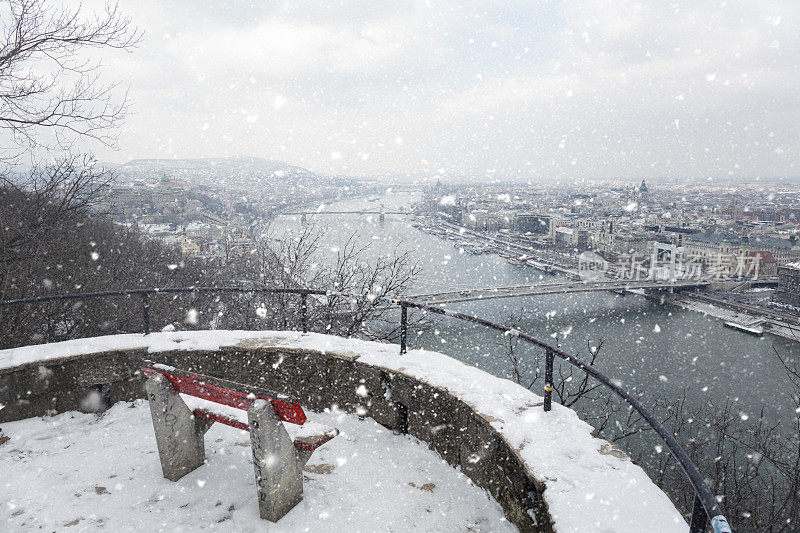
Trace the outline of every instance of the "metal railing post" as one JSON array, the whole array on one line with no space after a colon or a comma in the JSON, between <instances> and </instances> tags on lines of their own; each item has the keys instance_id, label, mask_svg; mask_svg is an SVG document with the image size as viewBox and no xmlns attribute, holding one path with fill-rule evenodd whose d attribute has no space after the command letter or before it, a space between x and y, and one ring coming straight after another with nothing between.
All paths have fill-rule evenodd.
<instances>
[{"instance_id":1,"label":"metal railing post","mask_svg":"<svg viewBox=\"0 0 800 533\"><path fill-rule=\"evenodd\" d=\"M144 334L147 335L150 333L150 325L149 308L148 293L144 292L142 294L141 292L142 304L143 324Z\"/></svg>"},{"instance_id":2,"label":"metal railing post","mask_svg":"<svg viewBox=\"0 0 800 533\"><path fill-rule=\"evenodd\" d=\"M405 354L407 351L407 306L402 302L400 305L401 310L400 341L400 354Z\"/></svg>"},{"instance_id":3,"label":"metal railing post","mask_svg":"<svg viewBox=\"0 0 800 533\"><path fill-rule=\"evenodd\" d=\"M300 293L301 300L301 304L300 308L301 316L301 328L303 333L308 333L307 308L307 293Z\"/></svg>"},{"instance_id":4,"label":"metal railing post","mask_svg":"<svg viewBox=\"0 0 800 533\"><path fill-rule=\"evenodd\" d=\"M545 375L544 398L544 409L546 412L551 410L553 383L553 367L554 355L552 351L546 348L545 359Z\"/></svg>"},{"instance_id":5,"label":"metal railing post","mask_svg":"<svg viewBox=\"0 0 800 533\"><path fill-rule=\"evenodd\" d=\"M695 492L689 529L689 533L704 533L706 530L706 526L708 521L708 517L705 509L696 491Z\"/></svg>"}]
</instances>

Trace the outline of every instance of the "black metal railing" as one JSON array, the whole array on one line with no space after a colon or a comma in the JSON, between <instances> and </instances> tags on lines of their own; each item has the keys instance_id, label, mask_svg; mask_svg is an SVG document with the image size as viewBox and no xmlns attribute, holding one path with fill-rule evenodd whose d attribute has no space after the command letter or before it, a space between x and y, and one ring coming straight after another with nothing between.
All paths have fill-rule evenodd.
<instances>
[{"instance_id":1,"label":"black metal railing","mask_svg":"<svg viewBox=\"0 0 800 533\"><path fill-rule=\"evenodd\" d=\"M639 401L602 372L585 361L558 348L541 341L516 329L473 316L430 305L402 300L393 301L401 307L401 332L405 332L407 328L407 308L413 308L481 325L508 334L513 334L518 338L545 350L544 411L551 411L552 400L554 356L557 356L574 366L584 371L610 389L638 412L664 442L689 479L695 491L689 531L693 533L705 532L709 517L715 533L730 533L731 529L714 495L711 491L694 463L672 434ZM407 349L405 342L406 334L402 333L400 351L404 354Z\"/></svg>"},{"instance_id":2,"label":"black metal railing","mask_svg":"<svg viewBox=\"0 0 800 533\"><path fill-rule=\"evenodd\" d=\"M142 304L142 316L143 326L142 330L145 335L150 334L150 296L164 294L232 293L298 294L300 298L300 324L303 332L308 332L307 311L307 298L308 294L323 296L333 294L328 291L294 288L199 287L177 288L164 288L134 289L56 295L0 301L0 308L5 307L62 301L100 299L125 296L140 296Z\"/></svg>"},{"instance_id":3,"label":"black metal railing","mask_svg":"<svg viewBox=\"0 0 800 533\"><path fill-rule=\"evenodd\" d=\"M407 353L408 313L409 308L462 320L515 336L528 343L543 348L545 353L544 411L552 410L553 366L555 356L585 372L611 390L637 411L663 441L680 465L690 481L695 491L689 533L700 533L705 531L709 520L715 533L732 533L716 499L694 463L672 434L634 397L602 372L585 361L556 347L541 341L514 328L495 323L478 317L426 304L398 299L381 298L379 303L400 306L400 354ZM197 287L183 288L153 288L56 295L0 301L0 308L58 301L83 300L125 296L140 296L142 303L143 333L150 334L149 297L162 294L237 293L297 294L300 299L299 321L301 329L304 333L308 331L308 295L335 297L363 298L367 295L344 292L294 288Z\"/></svg>"}]
</instances>

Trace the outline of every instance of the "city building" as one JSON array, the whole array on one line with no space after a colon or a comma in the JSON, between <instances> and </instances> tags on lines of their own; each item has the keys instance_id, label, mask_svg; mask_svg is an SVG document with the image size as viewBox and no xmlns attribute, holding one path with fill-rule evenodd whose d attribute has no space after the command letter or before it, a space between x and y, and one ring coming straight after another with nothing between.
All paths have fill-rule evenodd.
<instances>
[{"instance_id":1,"label":"city building","mask_svg":"<svg viewBox=\"0 0 800 533\"><path fill-rule=\"evenodd\" d=\"M778 267L778 272L779 284L774 296L775 301L791 305L796 307L800 307L800 262L791 263Z\"/></svg>"},{"instance_id":2,"label":"city building","mask_svg":"<svg viewBox=\"0 0 800 533\"><path fill-rule=\"evenodd\" d=\"M758 276L773 276L777 275L778 263L770 251L766 250L760 251L750 251L749 255L758 265Z\"/></svg>"},{"instance_id":3,"label":"city building","mask_svg":"<svg viewBox=\"0 0 800 533\"><path fill-rule=\"evenodd\" d=\"M552 221L552 217L535 213L530 213L518 212L514 214L513 223L513 227L516 232L522 234L545 235L549 234Z\"/></svg>"}]
</instances>

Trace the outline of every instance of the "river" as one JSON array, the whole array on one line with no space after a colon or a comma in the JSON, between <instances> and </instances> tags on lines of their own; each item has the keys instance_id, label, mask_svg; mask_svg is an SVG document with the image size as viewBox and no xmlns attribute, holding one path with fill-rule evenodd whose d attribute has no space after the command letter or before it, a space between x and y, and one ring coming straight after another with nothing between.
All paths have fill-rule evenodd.
<instances>
[{"instance_id":1,"label":"river","mask_svg":"<svg viewBox=\"0 0 800 533\"><path fill-rule=\"evenodd\" d=\"M774 350L793 358L800 356L800 343L767 334L756 337L724 327L722 321L696 312L634 294L620 295L612 293L573 293L447 304L448 308L507 324L513 314L517 318L520 330L586 358L589 346L603 344L596 365L631 391L646 391L645 402L654 397L676 398L685 392L691 403L720 405L727 400L734 402L741 417L753 417L763 410L768 419L786 423L795 417L789 397L789 386ZM326 230L326 245L333 251L355 232L363 242L371 242L366 255L385 254L407 249L424 269L411 290L411 294L470 288L559 281L560 277L541 273L531 267L511 265L497 254L471 255L460 250L453 242L411 227L411 216L387 215L383 224L373 215L322 215L310 217L317 226ZM424 331L410 331L409 347L439 351L498 375L510 376L512 367L503 348L506 338L485 328L444 317L431 317L432 325ZM355 200L342 201L324 208L330 210L377 209L382 202L388 210L410 204L414 198L413 193L389 193L375 201ZM300 224L299 217L282 216L278 227L290 228ZM536 353L533 348L521 347L520 357L529 362ZM538 383L533 390L541 395L542 384Z\"/></svg>"}]
</instances>

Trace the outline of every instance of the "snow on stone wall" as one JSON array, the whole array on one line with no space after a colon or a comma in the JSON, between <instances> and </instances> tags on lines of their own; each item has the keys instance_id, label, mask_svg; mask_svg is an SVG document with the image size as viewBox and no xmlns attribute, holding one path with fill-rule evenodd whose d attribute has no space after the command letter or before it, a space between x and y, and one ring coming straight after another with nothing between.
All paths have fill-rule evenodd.
<instances>
[{"instance_id":1,"label":"snow on stone wall","mask_svg":"<svg viewBox=\"0 0 800 533\"><path fill-rule=\"evenodd\" d=\"M90 379L77 376L70 378L81 386L118 380L126 373L118 367L149 357L160 363L192 365L195 370L218 376L223 369L259 365L258 374L266 386L292 383L297 389L289 391L312 409L328 405L332 397L389 427L396 423L393 406L402 403L409 407L407 429L497 498L511 521L522 529L566 531L686 531L689 527L664 493L648 478L644 471L608 442L592 436L592 428L571 410L555 404L549 414L543 411L541 397L508 380L496 377L439 353L419 350L400 355L397 346L310 333L219 331L196 331L108 336L0 351L0 403L9 407L0 411L0 421L8 419L17 402L25 400L12 380L56 380L58 370L77 360L95 364L95 373L107 372L111 377ZM336 397L323 390L332 383L353 389ZM316 379L327 372L326 382ZM485 435L484 424L494 435ZM491 474L502 469L502 477ZM338 381L336 375L347 375Z\"/></svg>"}]
</instances>

